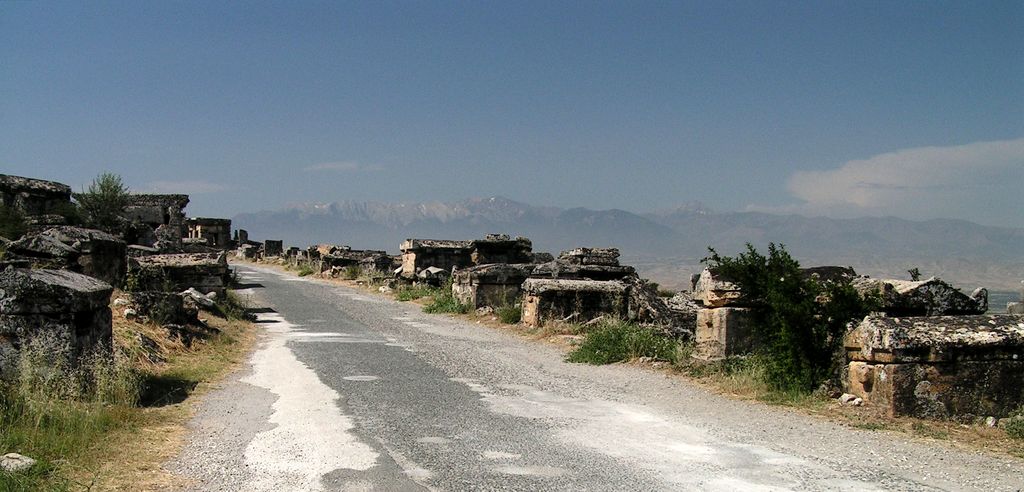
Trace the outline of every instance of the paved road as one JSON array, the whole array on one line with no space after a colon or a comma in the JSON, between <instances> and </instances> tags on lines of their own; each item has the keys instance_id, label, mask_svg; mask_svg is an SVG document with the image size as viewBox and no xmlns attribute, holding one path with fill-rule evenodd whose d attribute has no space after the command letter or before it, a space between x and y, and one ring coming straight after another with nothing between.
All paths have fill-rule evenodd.
<instances>
[{"instance_id":1,"label":"paved road","mask_svg":"<svg viewBox=\"0 0 1024 492\"><path fill-rule=\"evenodd\" d=\"M238 266L244 281L261 285L249 290L254 299L277 311L260 316L269 332L248 367L204 400L185 450L168 468L195 480L195 490L799 490L1016 490L1024 486L1024 461L953 450L938 443L922 444L881 433L846 428L762 405L733 401L710 394L679 379L630 366L598 367L564 363L557 349L474 324L421 313L416 305L392 302L351 289L247 266Z\"/></svg>"}]
</instances>

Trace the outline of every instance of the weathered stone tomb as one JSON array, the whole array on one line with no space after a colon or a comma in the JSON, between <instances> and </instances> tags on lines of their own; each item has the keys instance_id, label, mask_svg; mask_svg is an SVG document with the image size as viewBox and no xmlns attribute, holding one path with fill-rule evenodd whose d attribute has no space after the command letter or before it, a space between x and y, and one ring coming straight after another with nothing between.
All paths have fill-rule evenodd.
<instances>
[{"instance_id":1,"label":"weathered stone tomb","mask_svg":"<svg viewBox=\"0 0 1024 492\"><path fill-rule=\"evenodd\" d=\"M1004 417L1024 403L1024 324L1024 316L1010 315L987 315L920 317L891 317L872 315L865 318L844 340L848 361L848 392L876 405L886 408L889 414L896 416L903 415L925 418L966 418L988 416Z\"/></svg>"},{"instance_id":2,"label":"weathered stone tomb","mask_svg":"<svg viewBox=\"0 0 1024 492\"><path fill-rule=\"evenodd\" d=\"M17 210L24 214L29 224L37 228L49 226L66 224L66 218L61 214L66 212L70 208L72 192L70 186L57 182L0 174L0 199L3 205Z\"/></svg>"},{"instance_id":3,"label":"weathered stone tomb","mask_svg":"<svg viewBox=\"0 0 1024 492\"><path fill-rule=\"evenodd\" d=\"M189 202L189 195L179 194L131 194L122 216L131 224L130 233L126 238L129 243L158 248L163 252L176 252L181 250L182 238L186 237L185 216L184 210Z\"/></svg>"},{"instance_id":4,"label":"weathered stone tomb","mask_svg":"<svg viewBox=\"0 0 1024 492\"><path fill-rule=\"evenodd\" d=\"M473 241L452 240L416 239L408 239L399 246L402 253L402 268L400 274L403 278L412 279L424 269L432 267L450 272L454 268L465 268L473 265L472 254Z\"/></svg>"},{"instance_id":5,"label":"weathered stone tomb","mask_svg":"<svg viewBox=\"0 0 1024 492\"><path fill-rule=\"evenodd\" d=\"M493 307L509 306L517 303L522 292L522 284L529 276L536 264L502 264L498 263L476 266L454 271L452 285L453 295L462 303L475 309L486 306Z\"/></svg>"},{"instance_id":6,"label":"weathered stone tomb","mask_svg":"<svg viewBox=\"0 0 1024 492\"><path fill-rule=\"evenodd\" d=\"M109 284L92 277L63 270L8 268L0 272L0 378L8 379L14 376L22 348L31 343L43 351L54 362L73 367L81 357L95 351L109 353L112 348L112 323L109 302L113 288Z\"/></svg>"},{"instance_id":7,"label":"weathered stone tomb","mask_svg":"<svg viewBox=\"0 0 1024 492\"><path fill-rule=\"evenodd\" d=\"M233 249L233 242L231 239L231 220L220 218L208 218L192 217L185 220L187 231L186 237L192 239L205 239L208 247L224 250Z\"/></svg>"},{"instance_id":8,"label":"weathered stone tomb","mask_svg":"<svg viewBox=\"0 0 1024 492\"><path fill-rule=\"evenodd\" d=\"M738 285L730 279L711 269L705 268L699 275L694 283L693 300L703 307L697 312L694 336L696 343L695 357L710 360L748 353L754 348L753 332L754 315L750 300L746 298Z\"/></svg>"},{"instance_id":9,"label":"weathered stone tomb","mask_svg":"<svg viewBox=\"0 0 1024 492\"><path fill-rule=\"evenodd\" d=\"M278 257L283 255L284 249L283 244L283 240L264 240L262 252L264 258L274 257Z\"/></svg>"},{"instance_id":10,"label":"weathered stone tomb","mask_svg":"<svg viewBox=\"0 0 1024 492\"><path fill-rule=\"evenodd\" d=\"M30 234L8 245L8 254L27 261L38 268L66 269L94 277L116 286L120 286L125 276L127 259L125 242L114 236L102 231L70 226L59 226L50 228L38 233Z\"/></svg>"},{"instance_id":11,"label":"weathered stone tomb","mask_svg":"<svg viewBox=\"0 0 1024 492\"><path fill-rule=\"evenodd\" d=\"M129 261L128 286L134 291L173 291L178 292L193 288L203 293L215 292L218 297L223 296L230 282L230 272L225 253L165 254L134 258Z\"/></svg>"},{"instance_id":12,"label":"weathered stone tomb","mask_svg":"<svg viewBox=\"0 0 1024 492\"><path fill-rule=\"evenodd\" d=\"M529 278L523 282L522 322L531 327L539 327L550 321L583 322L604 316L616 317L624 319L628 316L629 305L627 284L617 281L604 281L569 279L547 279Z\"/></svg>"}]
</instances>

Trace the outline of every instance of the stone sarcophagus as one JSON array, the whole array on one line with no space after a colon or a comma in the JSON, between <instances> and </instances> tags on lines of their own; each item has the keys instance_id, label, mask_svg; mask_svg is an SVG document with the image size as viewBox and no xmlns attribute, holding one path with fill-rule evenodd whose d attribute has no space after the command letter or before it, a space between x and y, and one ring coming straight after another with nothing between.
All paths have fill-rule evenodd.
<instances>
[{"instance_id":1,"label":"stone sarcophagus","mask_svg":"<svg viewBox=\"0 0 1024 492\"><path fill-rule=\"evenodd\" d=\"M890 317L872 315L865 318L844 340L848 361L848 391L870 403L886 407L892 416L905 415L926 418L969 418L979 416L1005 416L1024 402L1024 316L1010 315L984 315L917 317Z\"/></svg>"},{"instance_id":2,"label":"stone sarcophagus","mask_svg":"<svg viewBox=\"0 0 1024 492\"><path fill-rule=\"evenodd\" d=\"M601 281L566 279L541 279L531 278L523 282L522 320L527 326L538 327L550 321L583 322L603 316L611 316L626 319L629 312L629 288L626 283L617 281Z\"/></svg>"},{"instance_id":3,"label":"stone sarcophagus","mask_svg":"<svg viewBox=\"0 0 1024 492\"><path fill-rule=\"evenodd\" d=\"M215 292L218 297L223 296L230 282L230 271L226 258L226 253L163 254L134 258L130 261L126 289L137 291L170 291L179 292L193 288L203 293Z\"/></svg>"},{"instance_id":4,"label":"stone sarcophagus","mask_svg":"<svg viewBox=\"0 0 1024 492\"><path fill-rule=\"evenodd\" d=\"M462 303L475 309L487 306L494 307L509 306L517 303L522 291L522 284L528 277L535 265L531 264L489 264L458 270L454 273L452 288L454 296Z\"/></svg>"},{"instance_id":5,"label":"stone sarcophagus","mask_svg":"<svg viewBox=\"0 0 1024 492\"><path fill-rule=\"evenodd\" d=\"M22 349L30 344L36 349L44 351L41 355L52 363L73 367L81 357L96 352L109 354L112 347L112 321L109 303L113 288L109 284L89 276L63 270L9 268L0 272L0 379L8 379L14 375Z\"/></svg>"}]
</instances>

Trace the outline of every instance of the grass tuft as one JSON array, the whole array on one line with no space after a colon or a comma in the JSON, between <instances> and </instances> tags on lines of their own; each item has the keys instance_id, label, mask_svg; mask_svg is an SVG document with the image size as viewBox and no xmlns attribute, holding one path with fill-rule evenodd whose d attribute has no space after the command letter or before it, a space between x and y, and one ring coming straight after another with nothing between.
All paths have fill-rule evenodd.
<instances>
[{"instance_id":1,"label":"grass tuft","mask_svg":"<svg viewBox=\"0 0 1024 492\"><path fill-rule=\"evenodd\" d=\"M495 311L496 316L502 323L509 324L518 324L521 320L521 313L522 315L521 307L516 305L506 305L498 307Z\"/></svg>"},{"instance_id":2,"label":"grass tuft","mask_svg":"<svg viewBox=\"0 0 1024 492\"><path fill-rule=\"evenodd\" d=\"M454 295L452 289L452 282L450 279L442 286L438 292L434 294L432 300L428 305L424 306L423 311L427 313L448 313L463 314L467 313L472 309L468 305L461 303Z\"/></svg>"},{"instance_id":3,"label":"grass tuft","mask_svg":"<svg viewBox=\"0 0 1024 492\"><path fill-rule=\"evenodd\" d=\"M430 296L434 296L439 292L439 288L422 285L412 285L410 286L402 286L395 290L396 299L400 301L410 301Z\"/></svg>"},{"instance_id":4,"label":"grass tuft","mask_svg":"<svg viewBox=\"0 0 1024 492\"><path fill-rule=\"evenodd\" d=\"M646 357L675 363L678 355L678 343L649 330L621 320L604 320L586 334L580 346L568 355L567 361L599 365L631 360L642 357Z\"/></svg>"}]
</instances>

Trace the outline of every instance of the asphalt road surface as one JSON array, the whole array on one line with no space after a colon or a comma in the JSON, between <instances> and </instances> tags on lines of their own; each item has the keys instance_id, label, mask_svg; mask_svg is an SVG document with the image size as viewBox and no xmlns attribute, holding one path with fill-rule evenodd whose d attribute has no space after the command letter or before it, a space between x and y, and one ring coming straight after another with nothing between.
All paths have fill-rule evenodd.
<instances>
[{"instance_id":1,"label":"asphalt road surface","mask_svg":"<svg viewBox=\"0 0 1024 492\"><path fill-rule=\"evenodd\" d=\"M768 490L1017 490L1024 487L1024 461L955 449L938 442L918 442L890 434L848 428L768 406L719 397L674 377L632 366L591 366L565 363L557 348L468 322L422 313L416 304L395 302L344 287L248 266L237 266L253 300L274 310L260 315L268 333L244 370L204 397L184 451L167 468L192 480L194 490L395 490L704 490L719 491Z\"/></svg>"}]
</instances>

